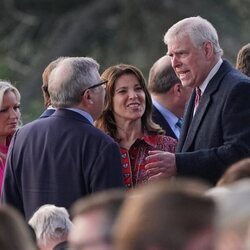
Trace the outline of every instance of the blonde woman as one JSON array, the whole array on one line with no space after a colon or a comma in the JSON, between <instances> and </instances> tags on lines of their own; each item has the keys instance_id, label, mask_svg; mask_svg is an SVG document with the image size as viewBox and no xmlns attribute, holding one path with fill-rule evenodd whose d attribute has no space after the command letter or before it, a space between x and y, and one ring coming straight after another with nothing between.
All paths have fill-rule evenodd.
<instances>
[{"instance_id":1,"label":"blonde woman","mask_svg":"<svg viewBox=\"0 0 250 250\"><path fill-rule=\"evenodd\" d=\"M6 155L7 155L9 144L12 136L21 122L20 119L21 114L20 113L20 94L18 90L11 83L7 81L0 80L0 192L1 192L3 176L4 175Z\"/></svg>"}]
</instances>

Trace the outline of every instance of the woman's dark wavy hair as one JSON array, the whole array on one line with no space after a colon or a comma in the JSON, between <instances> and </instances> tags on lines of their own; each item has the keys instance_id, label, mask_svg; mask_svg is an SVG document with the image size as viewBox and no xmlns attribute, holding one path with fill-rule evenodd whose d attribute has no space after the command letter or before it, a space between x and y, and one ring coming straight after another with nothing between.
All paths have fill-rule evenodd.
<instances>
[{"instance_id":1,"label":"woman's dark wavy hair","mask_svg":"<svg viewBox=\"0 0 250 250\"><path fill-rule=\"evenodd\" d=\"M146 85L145 80L142 73L139 69L132 65L123 64L119 64L110 67L105 70L101 76L102 80L107 80L106 91L106 96L104 110L101 116L97 119L95 123L96 127L108 134L112 137L119 142L121 138L118 138L117 132L117 128L113 113L113 100L115 84L116 80L121 76L127 74L132 74L136 76L139 81L142 88L145 94L145 100L146 104L145 111L142 117L142 129L149 134L164 134L164 132L159 125L155 124L152 120L152 102L151 97L147 89Z\"/></svg>"}]
</instances>

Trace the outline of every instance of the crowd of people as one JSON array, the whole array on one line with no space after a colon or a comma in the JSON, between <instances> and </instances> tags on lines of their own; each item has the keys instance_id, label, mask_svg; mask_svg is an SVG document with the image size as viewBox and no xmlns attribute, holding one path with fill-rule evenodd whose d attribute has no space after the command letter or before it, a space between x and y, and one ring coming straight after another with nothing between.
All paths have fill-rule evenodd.
<instances>
[{"instance_id":1,"label":"crowd of people","mask_svg":"<svg viewBox=\"0 0 250 250\"><path fill-rule=\"evenodd\" d=\"M0 217L0 249L9 250L39 249L44 250L81 250L85 249L102 250L224 250L250 249L250 203L247 198L250 194L250 98L250 70L249 43L239 51L235 67L222 57L223 53L216 30L208 20L198 16L182 19L168 29L164 37L167 53L152 65L147 81L138 67L128 64L111 65L100 75L98 62L91 57L60 57L49 63L42 75L42 88L45 110L39 118L22 126L20 110L21 95L15 86L6 80L0 80L0 188L1 194Z\"/></svg>"}]
</instances>

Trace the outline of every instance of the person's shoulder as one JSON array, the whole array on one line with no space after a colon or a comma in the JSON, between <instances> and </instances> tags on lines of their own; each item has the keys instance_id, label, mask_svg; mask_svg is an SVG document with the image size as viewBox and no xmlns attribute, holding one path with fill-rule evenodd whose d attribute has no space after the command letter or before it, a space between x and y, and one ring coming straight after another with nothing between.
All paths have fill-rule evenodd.
<instances>
[{"instance_id":1,"label":"person's shoulder","mask_svg":"<svg viewBox=\"0 0 250 250\"><path fill-rule=\"evenodd\" d=\"M159 140L161 140L165 142L170 142L176 144L177 142L178 141L174 138L170 136L164 135L157 135Z\"/></svg>"},{"instance_id":2,"label":"person's shoulder","mask_svg":"<svg viewBox=\"0 0 250 250\"><path fill-rule=\"evenodd\" d=\"M230 71L228 71L228 73L226 75L225 79L228 81L234 83L232 84L237 84L241 83L246 84L250 84L250 77L249 77L238 70L232 67Z\"/></svg>"},{"instance_id":3,"label":"person's shoulder","mask_svg":"<svg viewBox=\"0 0 250 250\"><path fill-rule=\"evenodd\" d=\"M88 132L87 138L91 141L92 146L96 146L96 148L101 148L104 150L112 150L112 151L116 148L119 152L119 144L110 136L97 128L93 126L92 127Z\"/></svg>"},{"instance_id":4,"label":"person's shoulder","mask_svg":"<svg viewBox=\"0 0 250 250\"><path fill-rule=\"evenodd\" d=\"M19 131L24 131L34 129L35 127L39 127L41 124L42 123L44 122L42 121L46 119L37 119L32 121L31 121L23 125L19 128Z\"/></svg>"},{"instance_id":5,"label":"person's shoulder","mask_svg":"<svg viewBox=\"0 0 250 250\"><path fill-rule=\"evenodd\" d=\"M226 79L226 80L228 87L227 87L230 91L230 84L232 89L232 90L236 90L240 91L241 88L243 91L248 90L250 89L250 78L237 70L233 70L235 71L231 71L231 73L229 73Z\"/></svg>"},{"instance_id":6,"label":"person's shoulder","mask_svg":"<svg viewBox=\"0 0 250 250\"><path fill-rule=\"evenodd\" d=\"M226 75L225 75L220 83L220 94L222 94L224 96L230 95L234 93L239 93L247 91L249 94L250 86L250 78L243 74L237 70L235 69L231 69L233 70L228 71Z\"/></svg>"},{"instance_id":7,"label":"person's shoulder","mask_svg":"<svg viewBox=\"0 0 250 250\"><path fill-rule=\"evenodd\" d=\"M156 148L159 150L161 150L174 153L176 148L177 142L177 140L172 137L164 135L156 135Z\"/></svg>"},{"instance_id":8,"label":"person's shoulder","mask_svg":"<svg viewBox=\"0 0 250 250\"><path fill-rule=\"evenodd\" d=\"M102 131L94 126L89 126L89 133L90 131L89 135L94 136L92 137L97 139L97 141L101 140L109 142L115 142L113 138L107 134L106 134Z\"/></svg>"},{"instance_id":9,"label":"person's shoulder","mask_svg":"<svg viewBox=\"0 0 250 250\"><path fill-rule=\"evenodd\" d=\"M48 124L50 117L42 119L37 119L29 122L23 125L18 128L15 134L15 138L19 138L21 140L28 137L36 137L37 135L42 133L42 131L44 131L48 129Z\"/></svg>"},{"instance_id":10,"label":"person's shoulder","mask_svg":"<svg viewBox=\"0 0 250 250\"><path fill-rule=\"evenodd\" d=\"M161 134L154 134L156 135L151 135L149 136L151 140L154 140L156 145L175 145L177 144L177 140L175 138Z\"/></svg>"}]
</instances>

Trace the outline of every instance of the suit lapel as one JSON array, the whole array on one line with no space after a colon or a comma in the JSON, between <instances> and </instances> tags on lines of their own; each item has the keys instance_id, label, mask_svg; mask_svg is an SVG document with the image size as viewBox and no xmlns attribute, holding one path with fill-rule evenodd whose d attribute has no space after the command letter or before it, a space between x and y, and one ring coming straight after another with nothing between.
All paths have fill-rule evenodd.
<instances>
[{"instance_id":1,"label":"suit lapel","mask_svg":"<svg viewBox=\"0 0 250 250\"><path fill-rule=\"evenodd\" d=\"M153 114L154 122L160 125L165 131L167 136L170 136L176 139L177 139L176 135L175 134L171 128L169 124L159 110L154 106L153 107Z\"/></svg>"},{"instance_id":2,"label":"suit lapel","mask_svg":"<svg viewBox=\"0 0 250 250\"><path fill-rule=\"evenodd\" d=\"M190 124L189 127L185 142L183 146L182 151L187 151L187 150L191 145L195 137L201 123L205 114L207 109L208 109L210 101L210 95L206 95L206 97L204 92L204 95L201 100L196 112L192 119ZM192 113L190 114L193 114L193 110L192 108Z\"/></svg>"},{"instance_id":3,"label":"suit lapel","mask_svg":"<svg viewBox=\"0 0 250 250\"><path fill-rule=\"evenodd\" d=\"M232 68L228 62L224 61L220 68L213 78L210 81L202 96L200 103L194 116L193 115L195 93L193 92L191 99L188 106L187 113L185 117L187 117L187 121L184 120L185 128L183 129L182 142L180 142L180 144L177 149L178 152L186 152L191 146L195 139L197 133L207 111L211 103L212 97L219 87L221 82L223 79L226 73L232 69Z\"/></svg>"}]
</instances>

